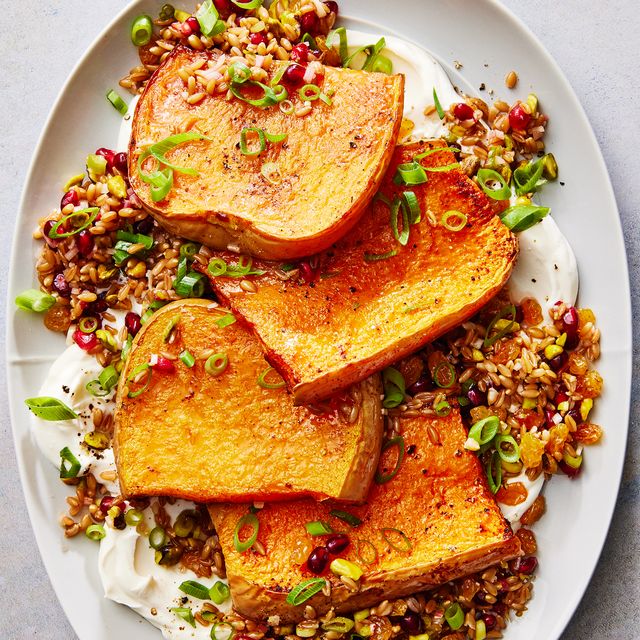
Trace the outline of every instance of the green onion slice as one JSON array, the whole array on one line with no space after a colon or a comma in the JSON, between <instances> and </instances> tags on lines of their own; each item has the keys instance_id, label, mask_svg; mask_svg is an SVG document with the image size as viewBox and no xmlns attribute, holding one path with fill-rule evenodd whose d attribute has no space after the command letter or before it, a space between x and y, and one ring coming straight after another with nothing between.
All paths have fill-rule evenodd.
<instances>
[{"instance_id":1,"label":"green onion slice","mask_svg":"<svg viewBox=\"0 0 640 640\"><path fill-rule=\"evenodd\" d=\"M37 417L47 421L62 421L76 418L79 416L73 410L61 401L52 397L42 396L44 397L35 397L26 399L25 404Z\"/></svg>"},{"instance_id":2,"label":"green onion slice","mask_svg":"<svg viewBox=\"0 0 640 640\"><path fill-rule=\"evenodd\" d=\"M404 379L401 373L396 369L392 367L388 367L382 371L383 384L385 396L383 402L383 407L387 409L394 408L400 405L404 400L406 388Z\"/></svg>"},{"instance_id":3,"label":"green onion slice","mask_svg":"<svg viewBox=\"0 0 640 640\"><path fill-rule=\"evenodd\" d=\"M135 367L127 379L127 383L132 383L142 372L147 373L142 381L142 385L137 391L128 391L128 398L136 398L146 392L149 387L152 377L153 371L151 367L148 363L143 363Z\"/></svg>"},{"instance_id":4,"label":"green onion slice","mask_svg":"<svg viewBox=\"0 0 640 640\"><path fill-rule=\"evenodd\" d=\"M451 629L455 631L461 628L464 622L464 613L460 605L456 602L448 606L445 612L445 618Z\"/></svg>"},{"instance_id":5,"label":"green onion slice","mask_svg":"<svg viewBox=\"0 0 640 640\"><path fill-rule=\"evenodd\" d=\"M476 441L481 446L489 443L493 440L497 433L501 422L497 416L489 416L474 423L469 431L469 437Z\"/></svg>"},{"instance_id":6,"label":"green onion slice","mask_svg":"<svg viewBox=\"0 0 640 640\"><path fill-rule=\"evenodd\" d=\"M403 553L409 553L412 549L413 545L404 532L396 528L390 528L381 528L380 531L381 535L387 544L393 549Z\"/></svg>"},{"instance_id":7,"label":"green onion slice","mask_svg":"<svg viewBox=\"0 0 640 640\"><path fill-rule=\"evenodd\" d=\"M172 170L185 174L194 176L198 176L198 171L192 168L178 166L173 164L166 158L166 154L177 146L184 143L197 140L206 140L210 141L211 139L198 132L191 131L172 135L150 146L148 150L149 154L155 158L161 163Z\"/></svg>"},{"instance_id":8,"label":"green onion slice","mask_svg":"<svg viewBox=\"0 0 640 640\"><path fill-rule=\"evenodd\" d=\"M513 436L506 434L496 436L495 441L496 451L502 460L508 463L514 463L518 461L520 457L520 450L518 445ZM505 444L507 448L505 449Z\"/></svg>"},{"instance_id":9,"label":"green onion slice","mask_svg":"<svg viewBox=\"0 0 640 640\"><path fill-rule=\"evenodd\" d=\"M158 550L165 546L167 542L167 536L165 531L163 528L156 526L150 531L149 536L149 544L151 548Z\"/></svg>"},{"instance_id":10,"label":"green onion slice","mask_svg":"<svg viewBox=\"0 0 640 640\"><path fill-rule=\"evenodd\" d=\"M252 10L260 8L263 4L263 0L249 0L245 2L240 1L236 0L232 0L233 4L242 9L247 10Z\"/></svg>"},{"instance_id":11,"label":"green onion slice","mask_svg":"<svg viewBox=\"0 0 640 640\"><path fill-rule=\"evenodd\" d=\"M348 44L346 28L342 27L339 27L329 33L326 38L326 43L327 47L333 47L336 43L336 39L338 42L339 50L342 66L346 66L346 62L349 56L348 53Z\"/></svg>"},{"instance_id":12,"label":"green onion slice","mask_svg":"<svg viewBox=\"0 0 640 640\"><path fill-rule=\"evenodd\" d=\"M407 211L410 225L416 224L421 221L421 209L416 194L412 191L404 191L402 194L402 199Z\"/></svg>"},{"instance_id":13,"label":"green onion slice","mask_svg":"<svg viewBox=\"0 0 640 640\"><path fill-rule=\"evenodd\" d=\"M196 624L191 608L185 607L177 607L173 608L170 608L170 611L196 629Z\"/></svg>"},{"instance_id":14,"label":"green onion slice","mask_svg":"<svg viewBox=\"0 0 640 640\"><path fill-rule=\"evenodd\" d=\"M549 214L550 208L533 205L515 205L504 211L500 216L502 222L512 231L517 233L528 229L538 223Z\"/></svg>"},{"instance_id":15,"label":"green onion slice","mask_svg":"<svg viewBox=\"0 0 640 640\"><path fill-rule=\"evenodd\" d=\"M419 154L414 156L414 160L418 161L432 154L440 152L449 151L453 153L459 153L461 149L454 147L435 147Z\"/></svg>"},{"instance_id":16,"label":"green onion slice","mask_svg":"<svg viewBox=\"0 0 640 640\"><path fill-rule=\"evenodd\" d=\"M98 207L91 207L75 211L63 217L55 223L51 228L48 235L52 239L58 239L72 236L88 228L96 218L100 210ZM68 232L58 233L58 229L67 223L68 222L75 228Z\"/></svg>"},{"instance_id":17,"label":"green onion slice","mask_svg":"<svg viewBox=\"0 0 640 640\"><path fill-rule=\"evenodd\" d=\"M392 231L394 237L402 246L406 246L409 240L410 231L409 216L408 210L401 199L396 197L392 203L390 209L390 223ZM402 231L398 231L398 215L401 210L402 212Z\"/></svg>"},{"instance_id":18,"label":"green onion slice","mask_svg":"<svg viewBox=\"0 0 640 640\"><path fill-rule=\"evenodd\" d=\"M181 280L187 275L189 264L189 260L185 257L179 258L178 266L176 272L176 277L175 281L179 282Z\"/></svg>"},{"instance_id":19,"label":"green onion slice","mask_svg":"<svg viewBox=\"0 0 640 640\"><path fill-rule=\"evenodd\" d=\"M371 71L376 72L383 73L390 76L393 72L393 64L391 60L387 57L382 55L378 55L373 64Z\"/></svg>"},{"instance_id":20,"label":"green onion slice","mask_svg":"<svg viewBox=\"0 0 640 640\"><path fill-rule=\"evenodd\" d=\"M433 375L433 380L436 385L441 388L448 389L455 383L456 377L456 372L454 366L447 362L440 362L435 369Z\"/></svg>"},{"instance_id":21,"label":"green onion slice","mask_svg":"<svg viewBox=\"0 0 640 640\"><path fill-rule=\"evenodd\" d=\"M489 348L497 341L512 331L516 318L516 310L513 304L504 307L493 317L487 328L486 336L483 342L483 348ZM498 321L507 317L507 316L511 318L509 323L502 329L491 336L491 332Z\"/></svg>"},{"instance_id":22,"label":"green onion slice","mask_svg":"<svg viewBox=\"0 0 640 640\"><path fill-rule=\"evenodd\" d=\"M375 482L380 485L388 482L394 478L399 471L403 461L405 453L405 442L403 436L398 436L386 441L381 448L381 457L389 448L396 447L398 451L396 463L392 471L388 474L384 474L377 470L375 476Z\"/></svg>"},{"instance_id":23,"label":"green onion slice","mask_svg":"<svg viewBox=\"0 0 640 640\"><path fill-rule=\"evenodd\" d=\"M119 374L113 365L109 365L100 372L97 380L92 380L86 385L86 389L93 395L99 397L107 396L118 382Z\"/></svg>"},{"instance_id":24,"label":"green onion slice","mask_svg":"<svg viewBox=\"0 0 640 640\"><path fill-rule=\"evenodd\" d=\"M511 194L511 189L501 174L494 170L486 168L481 168L477 174L477 180L486 195L491 198L497 200L508 200ZM488 184L491 182L495 182L499 183L499 187L494 188Z\"/></svg>"},{"instance_id":25,"label":"green onion slice","mask_svg":"<svg viewBox=\"0 0 640 640\"><path fill-rule=\"evenodd\" d=\"M499 490L502 483L502 468L499 455L497 451L494 451L486 465L486 474L489 487L492 493L496 494Z\"/></svg>"},{"instance_id":26,"label":"green onion slice","mask_svg":"<svg viewBox=\"0 0 640 640\"><path fill-rule=\"evenodd\" d=\"M227 369L229 361L228 357L226 353L217 353L212 355L206 360L205 367L205 371L210 375L216 377L222 374Z\"/></svg>"},{"instance_id":27,"label":"green onion slice","mask_svg":"<svg viewBox=\"0 0 640 640\"><path fill-rule=\"evenodd\" d=\"M267 108L283 101L288 97L288 93L282 85L275 85L273 88L259 82L250 80L246 80L240 84L231 81L230 90L234 96L250 105L262 108ZM258 87L263 91L263 95L259 98L255 99L248 98L243 95L240 89L243 86L247 86Z\"/></svg>"},{"instance_id":28,"label":"green onion slice","mask_svg":"<svg viewBox=\"0 0 640 640\"><path fill-rule=\"evenodd\" d=\"M126 115L128 110L128 106L119 94L114 90L110 90L106 95L107 99L112 105L122 116Z\"/></svg>"},{"instance_id":29,"label":"green onion slice","mask_svg":"<svg viewBox=\"0 0 640 640\"><path fill-rule=\"evenodd\" d=\"M180 321L181 317L181 314L177 314L170 319L163 333L163 342L168 342L172 334L174 329Z\"/></svg>"},{"instance_id":30,"label":"green onion slice","mask_svg":"<svg viewBox=\"0 0 640 640\"><path fill-rule=\"evenodd\" d=\"M442 215L441 222L442 226L448 230L454 232L459 232L465 227L468 221L467 215L457 210L449 210Z\"/></svg>"},{"instance_id":31,"label":"green onion slice","mask_svg":"<svg viewBox=\"0 0 640 640\"><path fill-rule=\"evenodd\" d=\"M435 412L438 417L445 417L449 415L451 411L451 407L447 400L442 400L437 403L433 407Z\"/></svg>"},{"instance_id":32,"label":"green onion slice","mask_svg":"<svg viewBox=\"0 0 640 640\"><path fill-rule=\"evenodd\" d=\"M318 536L327 535L333 533L331 526L327 522L319 521L313 521L305 524L306 531L312 536Z\"/></svg>"},{"instance_id":33,"label":"green onion slice","mask_svg":"<svg viewBox=\"0 0 640 640\"><path fill-rule=\"evenodd\" d=\"M436 89L434 86L433 91L433 98L435 107L438 115L441 120L444 119L445 115L444 109L443 109L437 94Z\"/></svg>"},{"instance_id":34,"label":"green onion slice","mask_svg":"<svg viewBox=\"0 0 640 640\"><path fill-rule=\"evenodd\" d=\"M90 334L95 332L99 327L99 321L96 317L92 316L85 316L80 319L78 323L78 327L81 332L86 334Z\"/></svg>"},{"instance_id":35,"label":"green onion slice","mask_svg":"<svg viewBox=\"0 0 640 640\"><path fill-rule=\"evenodd\" d=\"M95 379L88 382L85 387L88 392L92 395L96 397L105 397L109 395L109 391L108 391L102 387L97 379Z\"/></svg>"},{"instance_id":36,"label":"green onion slice","mask_svg":"<svg viewBox=\"0 0 640 640\"><path fill-rule=\"evenodd\" d=\"M154 244L153 237L148 235L142 234L131 233L123 230L118 230L116 233L116 240L120 241L124 241L133 244L142 244L146 250L151 250Z\"/></svg>"},{"instance_id":37,"label":"green onion slice","mask_svg":"<svg viewBox=\"0 0 640 640\"><path fill-rule=\"evenodd\" d=\"M136 18L132 24L130 32L131 39L133 44L138 47L143 46L149 43L151 39L153 30L153 26L151 17L147 15L141 15Z\"/></svg>"},{"instance_id":38,"label":"green onion slice","mask_svg":"<svg viewBox=\"0 0 640 640\"><path fill-rule=\"evenodd\" d=\"M348 618L339 616L331 619L331 620L322 624L322 628L324 631L341 633L342 634L350 632L353 628L355 624L353 620Z\"/></svg>"},{"instance_id":39,"label":"green onion slice","mask_svg":"<svg viewBox=\"0 0 640 640\"><path fill-rule=\"evenodd\" d=\"M415 186L426 183L428 180L426 172L424 168L415 160L410 163L400 164L393 179L393 182L398 185Z\"/></svg>"},{"instance_id":40,"label":"green onion slice","mask_svg":"<svg viewBox=\"0 0 640 640\"><path fill-rule=\"evenodd\" d=\"M236 317L230 313L223 316L218 320L216 321L216 325L220 328L224 328L233 324L236 322Z\"/></svg>"},{"instance_id":41,"label":"green onion slice","mask_svg":"<svg viewBox=\"0 0 640 640\"><path fill-rule=\"evenodd\" d=\"M320 98L321 91L318 86L311 84L306 84L298 90L300 98L304 101L314 101Z\"/></svg>"},{"instance_id":42,"label":"green onion slice","mask_svg":"<svg viewBox=\"0 0 640 640\"><path fill-rule=\"evenodd\" d=\"M368 262L375 262L385 260L395 256L398 254L398 251L394 249L383 254L378 254L364 253L364 260Z\"/></svg>"},{"instance_id":43,"label":"green onion slice","mask_svg":"<svg viewBox=\"0 0 640 640\"><path fill-rule=\"evenodd\" d=\"M254 513L245 513L238 521L234 530L233 540L235 549L241 554L251 548L257 539L259 530L259 521L257 517ZM242 541L240 539L240 534L244 527L249 527L251 530L250 536Z\"/></svg>"},{"instance_id":44,"label":"green onion slice","mask_svg":"<svg viewBox=\"0 0 640 640\"><path fill-rule=\"evenodd\" d=\"M221 581L216 581L212 587L208 590L209 597L214 603L219 605L225 602L230 596L230 589L228 585Z\"/></svg>"},{"instance_id":45,"label":"green onion slice","mask_svg":"<svg viewBox=\"0 0 640 640\"><path fill-rule=\"evenodd\" d=\"M212 0L205 0L196 12L195 16L200 26L200 29L203 35L208 37L217 35L223 32L226 28L225 22L219 19L219 14Z\"/></svg>"},{"instance_id":46,"label":"green onion slice","mask_svg":"<svg viewBox=\"0 0 640 640\"><path fill-rule=\"evenodd\" d=\"M325 585L325 578L312 578L303 581L291 590L286 599L287 603L294 606L297 606L305 602L321 591Z\"/></svg>"},{"instance_id":47,"label":"green onion slice","mask_svg":"<svg viewBox=\"0 0 640 640\"><path fill-rule=\"evenodd\" d=\"M266 148L266 140L265 133L262 129L254 127L244 127L241 133L240 140L240 147L242 155L251 156L256 156L263 152ZM247 136L249 133L253 133L257 135L259 144L257 149L253 150L250 150L247 144Z\"/></svg>"},{"instance_id":48,"label":"green onion slice","mask_svg":"<svg viewBox=\"0 0 640 640\"><path fill-rule=\"evenodd\" d=\"M188 580L183 582L178 586L179 590L188 595L202 600L209 600L209 589L205 586L193 580Z\"/></svg>"},{"instance_id":49,"label":"green onion slice","mask_svg":"<svg viewBox=\"0 0 640 640\"><path fill-rule=\"evenodd\" d=\"M68 447L64 447L60 452L61 463L60 467L59 476L62 479L76 478L81 468L81 464Z\"/></svg>"},{"instance_id":50,"label":"green onion slice","mask_svg":"<svg viewBox=\"0 0 640 640\"><path fill-rule=\"evenodd\" d=\"M546 184L547 180L542 177L544 169L544 157L521 167L516 168L513 173L513 179L516 186L516 194L520 196L535 192L540 187Z\"/></svg>"},{"instance_id":51,"label":"green onion slice","mask_svg":"<svg viewBox=\"0 0 640 640\"><path fill-rule=\"evenodd\" d=\"M212 629L210 638L213 640L231 640L235 634L235 630L233 626L228 622L223 621L215 623Z\"/></svg>"},{"instance_id":52,"label":"green onion slice","mask_svg":"<svg viewBox=\"0 0 640 640\"><path fill-rule=\"evenodd\" d=\"M28 289L19 294L15 299L15 303L17 307L23 310L41 313L46 311L54 305L56 301L55 297L35 289Z\"/></svg>"},{"instance_id":53,"label":"green onion slice","mask_svg":"<svg viewBox=\"0 0 640 640\"><path fill-rule=\"evenodd\" d=\"M104 526L100 524L90 524L85 531L86 537L94 541L98 541L104 538L106 534L105 531Z\"/></svg>"},{"instance_id":54,"label":"green onion slice","mask_svg":"<svg viewBox=\"0 0 640 640\"><path fill-rule=\"evenodd\" d=\"M130 526L136 526L141 523L144 519L144 514L141 510L131 508L126 511L125 518L126 523Z\"/></svg>"},{"instance_id":55,"label":"green onion slice","mask_svg":"<svg viewBox=\"0 0 640 640\"><path fill-rule=\"evenodd\" d=\"M375 563L378 558L378 553L377 549L373 543L366 539L358 539L356 542L356 551L358 559L363 563L370 565Z\"/></svg>"},{"instance_id":56,"label":"green onion slice","mask_svg":"<svg viewBox=\"0 0 640 640\"><path fill-rule=\"evenodd\" d=\"M182 244L180 248L180 255L182 258L186 258L191 261L198 252L200 248L198 244L191 242L187 242Z\"/></svg>"},{"instance_id":57,"label":"green onion slice","mask_svg":"<svg viewBox=\"0 0 640 640\"><path fill-rule=\"evenodd\" d=\"M215 277L220 277L224 276L233 278L242 277L253 275L263 275L266 271L259 269L252 269L253 259L250 257L241 256L237 264L233 265L228 265L222 258L215 258L211 260L208 266L208 270L211 275Z\"/></svg>"},{"instance_id":58,"label":"green onion slice","mask_svg":"<svg viewBox=\"0 0 640 640\"><path fill-rule=\"evenodd\" d=\"M449 172L456 169L460 167L459 163L455 162L447 165L436 166L432 167L424 167L425 171L437 173L442 172Z\"/></svg>"},{"instance_id":59,"label":"green onion slice","mask_svg":"<svg viewBox=\"0 0 640 640\"><path fill-rule=\"evenodd\" d=\"M205 286L204 276L201 274L191 270L190 272L179 280L174 282L174 289L177 294L182 297L196 298L203 297Z\"/></svg>"},{"instance_id":60,"label":"green onion slice","mask_svg":"<svg viewBox=\"0 0 640 640\"><path fill-rule=\"evenodd\" d=\"M251 70L245 63L238 61L228 67L227 73L228 73L231 84L243 84L248 81L251 77Z\"/></svg>"},{"instance_id":61,"label":"green onion slice","mask_svg":"<svg viewBox=\"0 0 640 640\"><path fill-rule=\"evenodd\" d=\"M195 364L195 359L193 355L189 351L185 349L180 354L180 359L188 368L192 368Z\"/></svg>"},{"instance_id":62,"label":"green onion slice","mask_svg":"<svg viewBox=\"0 0 640 640\"><path fill-rule=\"evenodd\" d=\"M330 515L339 519L345 522L353 528L357 527L362 524L362 520L358 517L348 512L340 510L335 509L330 511Z\"/></svg>"},{"instance_id":63,"label":"green onion slice","mask_svg":"<svg viewBox=\"0 0 640 640\"><path fill-rule=\"evenodd\" d=\"M260 374L257 380L257 384L261 387L265 389L278 389L284 387L286 383L282 380L276 383L270 383L266 381L266 377L273 371L276 369L270 366Z\"/></svg>"}]
</instances>

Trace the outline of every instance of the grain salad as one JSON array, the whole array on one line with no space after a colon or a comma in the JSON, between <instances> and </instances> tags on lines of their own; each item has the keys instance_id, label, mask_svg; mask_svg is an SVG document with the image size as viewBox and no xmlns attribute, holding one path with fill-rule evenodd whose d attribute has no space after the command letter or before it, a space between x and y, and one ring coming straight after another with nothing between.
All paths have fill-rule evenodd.
<instances>
[{"instance_id":1,"label":"grain salad","mask_svg":"<svg viewBox=\"0 0 640 640\"><path fill-rule=\"evenodd\" d=\"M600 355L600 335L594 312L569 300L511 299L508 285L476 314L383 371L384 443L402 440L404 420L421 416L446 416L459 409L469 436L463 448L479 457L488 487L500 506L528 505L512 524L524 555L409 596L382 600L375 606L348 613L319 613L308 603L300 622L283 624L277 615L255 621L232 610L222 545L205 504L196 504L175 514L175 497L128 499L117 491L117 471L86 469L67 447L61 451L60 478L71 490L60 523L65 536L102 541L113 531L134 530L148 541L156 564L217 582L208 590L195 579L182 582L183 603L170 610L187 631L203 628L216 640L281 638L462 640L509 637L507 627L511 619L524 615L533 593L537 566L536 522L561 505L548 504L541 492L528 502L530 487L559 474L578 479L588 458L584 448L602 441L603 429L591 419L604 382L594 366ZM211 248L168 232L149 214L131 186L129 171L136 170L123 151L102 147L87 155L86 171L68 179L60 205L42 218L32 236L40 245L35 267L40 289L24 292L16 302L23 309L42 313L44 325L96 360L101 371L86 389L104 403L91 403L82 442L97 459L112 450L114 395L134 339L157 310L172 301L206 297L228 326L238 319L212 291L206 270L234 278L247 296L260 290L262 273L248 256L238 256L237 264L221 263ZM194 107L212 95L230 101L247 99L238 86L248 82L263 87L262 105L300 119L333 100L319 88L324 66L348 66L354 59L346 54L348 32L340 28L338 3L315 0L275 0L268 8L261 2L208 1L194 7L193 13L165 4L154 18L140 15L132 25L131 37L140 60L120 82L120 88L140 96L155 72L177 46L216 53L212 59L179 69L182 101ZM424 117L439 117L442 139L455 155L456 165L495 203L495 211L513 232L524 231L548 216L549 210L536 204L537 190L558 178L558 164L543 142L548 118L533 92L524 100L486 102L474 96L461 96L459 102L442 105L435 88L432 103L424 105ZM224 372L219 353L176 353L172 346L179 336L173 326L166 336L167 348L127 380L131 388L144 394L155 371L169 376L175 368L205 361L209 374ZM319 257L314 256L279 266L281 280L313 285ZM78 416L61 401L45 397L28 399L28 407L43 420L63 420ZM243 553L269 556L258 534L261 503L254 503L246 524L255 534ZM347 420L357 417L358 403L342 399L316 403L310 409L321 414L336 407ZM392 72L383 44L363 48L372 72ZM362 570L346 561L339 578L354 594L360 590ZM257 383L265 389L285 386L270 366ZM405 117L398 140L410 141L416 123ZM128 105L113 89L107 98L124 116ZM164 154L159 156L156 176L173 174ZM314 577L312 587L330 596L331 583ZM505 75L505 87L514 90L520 80L515 70ZM339 560L342 542L335 536L326 543ZM300 92L301 101L288 99L277 87ZM453 211L450 219L465 225L466 215ZM173 187L172 178L160 187L165 198ZM432 429L427 434L435 447L438 433ZM256 132L262 152L268 143ZM249 143L244 130L243 153Z\"/></svg>"}]
</instances>

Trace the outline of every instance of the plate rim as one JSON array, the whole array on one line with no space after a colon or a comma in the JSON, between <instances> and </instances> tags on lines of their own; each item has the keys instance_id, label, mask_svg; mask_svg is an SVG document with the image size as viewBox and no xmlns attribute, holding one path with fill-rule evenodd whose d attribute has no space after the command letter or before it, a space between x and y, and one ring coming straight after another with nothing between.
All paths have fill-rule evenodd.
<instances>
[{"instance_id":1,"label":"plate rim","mask_svg":"<svg viewBox=\"0 0 640 640\"><path fill-rule=\"evenodd\" d=\"M596 150L597 163L606 187L606 197L611 203L616 214L615 234L618 244L623 248L623 256L620 286L627 292L624 301L627 307L624 319L626 326L624 341L624 369L622 374L628 383L623 386L627 401L621 410L625 416L624 431L625 441L622 450L622 460L615 478L615 491L605 506L607 523L597 541L598 552L587 559L589 579L577 589L573 589L568 603L564 607L564 615L558 617L552 629L552 640L559 639L577 610L592 580L610 530L620 490L624 466L625 455L628 445L633 357L633 329L628 258L618 203L604 156L584 107L562 69L541 41L521 18L498 0L482 0L500 13L505 20L515 23L562 81L571 99L573 109L578 113L582 124L588 132L590 145ZM130 0L99 32L69 72L58 93L41 128L38 140L32 152L18 204L16 222L28 220L26 205L29 189L35 178L37 158L41 155L46 133L57 116L66 92L78 73L99 46L101 42L135 5L141 4L146 0ZM26 468L19 444L18 421L11 400L15 398L14 379L8 374L9 414L13 443L22 493L36 543L50 582L59 603L75 633L80 637L75 622L75 612L65 605L51 576L47 561L45 535L39 533L34 525L34 514L36 507L27 493ZM21 364L12 361L10 351L15 345L15 327L14 298L16 294L14 273L16 269L19 251L17 227L14 227L10 254L6 301L5 359L8 373Z\"/></svg>"}]
</instances>

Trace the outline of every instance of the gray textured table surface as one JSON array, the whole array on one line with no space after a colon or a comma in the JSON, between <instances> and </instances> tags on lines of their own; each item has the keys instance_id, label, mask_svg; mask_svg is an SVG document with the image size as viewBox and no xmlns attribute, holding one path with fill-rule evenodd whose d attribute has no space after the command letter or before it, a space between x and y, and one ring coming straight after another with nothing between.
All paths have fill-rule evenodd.
<instances>
[{"instance_id":1,"label":"gray textured table surface","mask_svg":"<svg viewBox=\"0 0 640 640\"><path fill-rule=\"evenodd\" d=\"M564 71L583 104L593 126L611 174L622 217L631 274L634 313L638 311L640 278L640 223L639 155L640 143L640 92L637 74L640 67L640 16L636 0L504 0L504 4L522 18L543 42ZM16 5L0 0L2 80L0 87L0 111L5 125L2 131L4 155L0 161L1 225L7 235L11 232L22 185L31 155L50 107L72 66L111 16L126 4L126 0L105 0L89 4L80 0L24 0ZM5 606L0 618L0 639L44 638L55 640L76 638L52 591L35 545L18 480L7 412L5 370L2 366L0 383L2 432L0 450L0 588ZM640 635L636 614L640 597L640 476L637 457L640 446L639 404L634 405L631 414L632 425L623 482L610 534L593 580L563 640L636 640ZM5 299L9 254L3 251L0 281ZM634 397L638 396L638 359L634 349ZM5 335L5 307L1 307L1 336ZM634 322L634 340L637 344L639 324Z\"/></svg>"}]
</instances>

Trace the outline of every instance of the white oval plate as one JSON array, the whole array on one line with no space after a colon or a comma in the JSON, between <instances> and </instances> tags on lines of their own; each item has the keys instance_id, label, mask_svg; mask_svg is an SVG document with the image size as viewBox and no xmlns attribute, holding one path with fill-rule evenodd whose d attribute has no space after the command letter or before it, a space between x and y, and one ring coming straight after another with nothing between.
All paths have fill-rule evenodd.
<instances>
[{"instance_id":1,"label":"white oval plate","mask_svg":"<svg viewBox=\"0 0 640 640\"><path fill-rule=\"evenodd\" d=\"M598 366L607 384L594 419L607 430L603 445L588 449L584 473L577 482L556 477L547 488L548 513L536 527L540 564L529 612L509 627L508 640L558 639L580 600L598 559L611 520L624 459L630 394L631 358L630 295L624 245L615 201L601 153L582 109L562 73L534 36L495 0L407 0L390 4L385 0L341 1L342 13L360 17L347 22L369 31L396 33L427 48L441 61L454 83L470 93L490 97L478 89L481 84L510 100L515 95L504 88L503 77L508 70L517 69L521 79L517 94L521 98L534 89L551 120L547 138L548 147L557 157L564 185L548 185L542 196L577 254L581 277L580 304L594 308L602 333L602 356ZM35 395L52 360L64 349L64 341L43 329L41 318L14 310L13 299L21 291L34 285L34 258L38 249L31 237L37 218L56 206L62 184L84 166L85 156L97 147L115 145L121 118L103 97L137 61L128 34L130 22L140 12L157 13L161 1L141 0L132 3L108 26L74 70L53 109L33 159L16 226L10 276L7 351L9 371L9 393L14 437L23 487L35 535L53 586L73 627L82 640L100 640L135 637L139 640L158 640L160 633L126 608L103 599L95 544L83 538L66 541L57 522L68 490L56 479L56 471L40 455L30 437L24 398ZM453 68L454 59L465 65L459 72Z\"/></svg>"}]
</instances>

